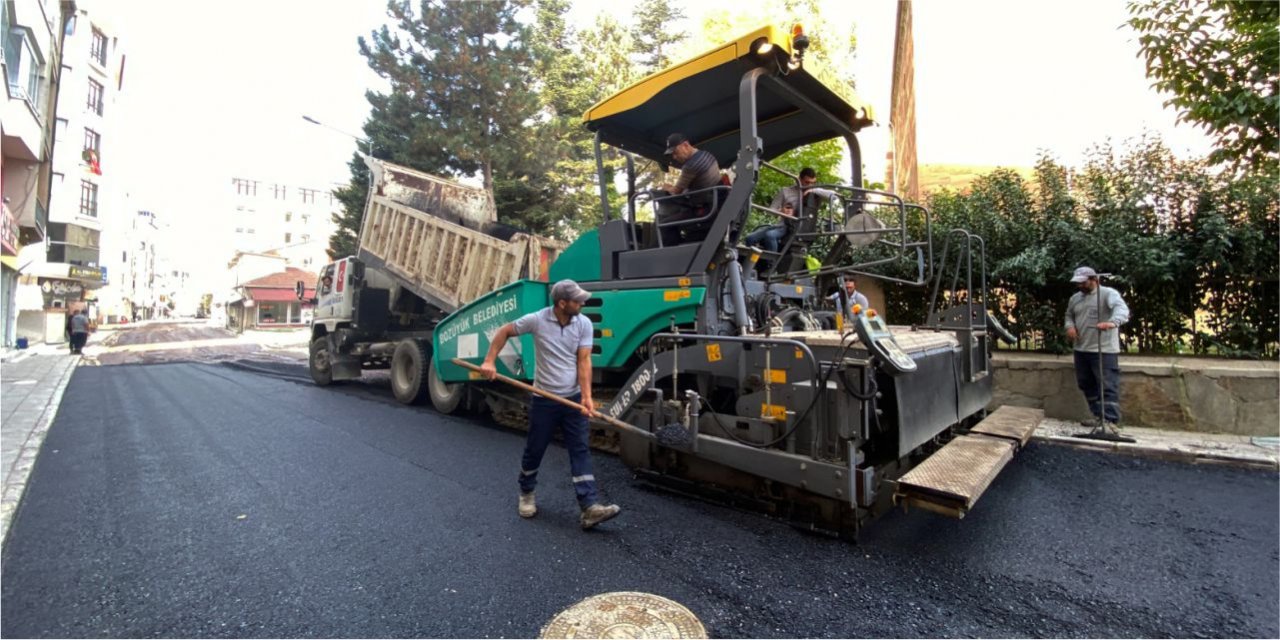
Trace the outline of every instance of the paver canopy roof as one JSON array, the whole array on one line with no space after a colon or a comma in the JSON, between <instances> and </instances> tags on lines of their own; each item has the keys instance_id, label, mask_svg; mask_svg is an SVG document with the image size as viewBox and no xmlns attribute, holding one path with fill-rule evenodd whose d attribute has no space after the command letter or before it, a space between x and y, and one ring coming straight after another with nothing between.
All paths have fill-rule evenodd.
<instances>
[{"instance_id":1,"label":"paver canopy roof","mask_svg":"<svg viewBox=\"0 0 1280 640\"><path fill-rule=\"evenodd\" d=\"M684 133L695 147L712 152L723 167L732 163L739 151L739 86L744 73L755 67L768 66L785 73L772 74L777 81L793 88L807 100L828 113L855 132L874 123L870 107L855 98L851 103L803 68L786 71L792 50L790 36L775 26L766 26L644 79L591 107L583 116L588 129L601 132L604 142L661 163L667 135L674 132ZM798 106L772 83L763 81L758 84L757 101L758 135L765 141L761 159L769 160L797 147L844 134L840 130ZM761 42L771 43L774 49L766 54L755 53Z\"/></svg>"}]
</instances>

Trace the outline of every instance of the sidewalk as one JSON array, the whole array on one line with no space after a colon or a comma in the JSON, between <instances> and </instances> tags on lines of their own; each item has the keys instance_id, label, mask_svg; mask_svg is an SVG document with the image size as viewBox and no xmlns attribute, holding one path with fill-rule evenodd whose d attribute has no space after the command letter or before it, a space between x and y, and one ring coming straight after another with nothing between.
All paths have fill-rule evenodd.
<instances>
[{"instance_id":1,"label":"sidewalk","mask_svg":"<svg viewBox=\"0 0 1280 640\"><path fill-rule=\"evenodd\" d=\"M64 391L81 357L69 355L66 345L36 345L29 349L17 352L6 351L0 369L0 405L3 415L0 425L0 470L3 474L3 490L0 494L0 542L6 539L10 524L15 514L44 437L56 414Z\"/></svg>"}]
</instances>

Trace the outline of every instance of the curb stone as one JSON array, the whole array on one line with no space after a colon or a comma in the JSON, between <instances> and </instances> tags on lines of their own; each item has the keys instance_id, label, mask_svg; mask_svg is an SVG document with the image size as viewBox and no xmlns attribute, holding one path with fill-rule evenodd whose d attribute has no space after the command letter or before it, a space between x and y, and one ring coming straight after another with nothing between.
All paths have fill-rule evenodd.
<instances>
[{"instance_id":1,"label":"curb stone","mask_svg":"<svg viewBox=\"0 0 1280 640\"><path fill-rule=\"evenodd\" d=\"M1034 435L1033 440L1059 445L1110 453L1116 453L1196 464L1205 463L1224 464L1274 470L1280 470L1280 465L1275 458L1267 455L1250 456L1246 455L1208 451L1193 451L1145 445L1141 443L1128 443L1110 442L1056 435Z\"/></svg>"}]
</instances>

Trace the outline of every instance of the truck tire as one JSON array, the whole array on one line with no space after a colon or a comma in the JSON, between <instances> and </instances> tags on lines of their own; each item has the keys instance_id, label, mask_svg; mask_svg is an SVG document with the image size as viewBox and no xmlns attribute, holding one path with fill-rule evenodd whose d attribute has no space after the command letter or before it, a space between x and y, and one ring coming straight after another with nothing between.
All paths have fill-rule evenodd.
<instances>
[{"instance_id":1,"label":"truck tire","mask_svg":"<svg viewBox=\"0 0 1280 640\"><path fill-rule=\"evenodd\" d=\"M309 370L314 383L319 386L330 386L333 382L333 375L329 353L328 337L320 336L311 341L309 352Z\"/></svg>"},{"instance_id":2,"label":"truck tire","mask_svg":"<svg viewBox=\"0 0 1280 640\"><path fill-rule=\"evenodd\" d=\"M436 371L434 358L429 366L427 387L429 392L432 405L439 412L445 414L452 414L458 411L466 394L466 390L464 384L452 384L446 383L440 379Z\"/></svg>"},{"instance_id":3,"label":"truck tire","mask_svg":"<svg viewBox=\"0 0 1280 640\"><path fill-rule=\"evenodd\" d=\"M413 339L405 339L398 344L393 354L390 371L391 375L391 387L397 401L407 405L418 404L427 397L427 371L431 360L429 343Z\"/></svg>"}]
</instances>

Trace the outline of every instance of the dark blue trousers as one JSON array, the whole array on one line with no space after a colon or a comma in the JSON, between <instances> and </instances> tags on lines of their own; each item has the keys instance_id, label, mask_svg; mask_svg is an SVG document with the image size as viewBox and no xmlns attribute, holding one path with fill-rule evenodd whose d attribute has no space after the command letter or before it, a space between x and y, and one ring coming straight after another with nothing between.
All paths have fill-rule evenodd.
<instances>
[{"instance_id":1,"label":"dark blue trousers","mask_svg":"<svg viewBox=\"0 0 1280 640\"><path fill-rule=\"evenodd\" d=\"M1099 376L1099 354L1095 352L1074 351L1074 360L1077 383L1088 402L1089 408L1094 417L1102 417L1105 409L1105 420L1112 423L1120 423L1119 390L1120 371L1118 361L1118 354L1112 353L1101 354L1102 358L1103 388L1104 397L1100 406L1098 374Z\"/></svg>"},{"instance_id":2,"label":"dark blue trousers","mask_svg":"<svg viewBox=\"0 0 1280 640\"><path fill-rule=\"evenodd\" d=\"M522 492L527 493L535 489L540 464L557 428L562 431L564 443L570 458L572 481L580 507L584 509L596 503L598 499L588 441L589 429L587 417L578 410L535 395L529 411L529 431L523 456L519 485ZM580 402L581 394L567 398L575 402Z\"/></svg>"}]
</instances>

